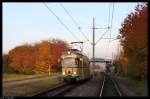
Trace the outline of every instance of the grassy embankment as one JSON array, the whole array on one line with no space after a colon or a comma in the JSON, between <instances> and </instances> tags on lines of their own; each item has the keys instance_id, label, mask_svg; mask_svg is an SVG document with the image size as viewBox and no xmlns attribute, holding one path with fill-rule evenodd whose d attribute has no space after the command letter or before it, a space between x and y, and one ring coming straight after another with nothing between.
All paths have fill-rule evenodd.
<instances>
[{"instance_id":1,"label":"grassy embankment","mask_svg":"<svg viewBox=\"0 0 150 99\"><path fill-rule=\"evenodd\" d=\"M46 80L38 81L27 84L19 85L13 87L7 88L3 88L3 96L26 96L34 94L38 92L54 86L62 82L63 81L61 77L61 74L56 74L58 75L52 75L56 77L54 77L50 76L50 78Z\"/></svg>"},{"instance_id":2,"label":"grassy embankment","mask_svg":"<svg viewBox=\"0 0 150 99\"><path fill-rule=\"evenodd\" d=\"M119 75L115 76L117 78L124 81L128 86L128 88L136 94L136 96L148 96L148 84L147 86L148 82L147 84L147 79L146 79L139 81L132 78L128 76L119 76L121 75L117 76Z\"/></svg>"}]
</instances>

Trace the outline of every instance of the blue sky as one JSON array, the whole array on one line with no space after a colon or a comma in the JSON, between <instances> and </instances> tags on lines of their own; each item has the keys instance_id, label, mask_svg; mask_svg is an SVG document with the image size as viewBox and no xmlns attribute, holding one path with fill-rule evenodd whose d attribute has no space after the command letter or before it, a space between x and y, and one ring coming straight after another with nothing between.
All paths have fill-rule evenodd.
<instances>
[{"instance_id":1,"label":"blue sky","mask_svg":"<svg viewBox=\"0 0 150 99\"><path fill-rule=\"evenodd\" d=\"M66 41L69 42L82 40L85 41L85 39L74 24L70 18L65 12L63 8L61 7L59 3L46 3L49 7L67 26L72 32L72 33L78 37L78 40L73 37L60 23L56 18L44 5L45 4L38 2L40 3L3 3L3 53L7 53L10 50L17 46L25 43L29 43L31 44L37 42L39 42L45 39L54 38L58 38ZM85 35L92 41L92 29L90 29L92 26L92 19L94 16L95 20L96 27L104 27L108 26L109 3L62 3L64 6L78 23ZM120 28L121 24L126 16L131 12L134 11L135 6L139 3L133 2L135 3L114 3L114 14L111 33L111 37L114 38L119 34L118 29ZM96 49L95 55L96 57L107 58L111 58L112 56L112 51L115 55L116 53L118 44L118 40L113 41L109 43L108 44L109 40L103 39L97 44L95 49ZM84 53L86 53L90 58L92 55L92 47L88 42L84 43ZM96 30L95 31L96 42L98 39L106 30L98 29ZM110 31L103 37L105 38L110 36ZM112 5L110 11L111 13L112 11Z\"/></svg>"}]
</instances>

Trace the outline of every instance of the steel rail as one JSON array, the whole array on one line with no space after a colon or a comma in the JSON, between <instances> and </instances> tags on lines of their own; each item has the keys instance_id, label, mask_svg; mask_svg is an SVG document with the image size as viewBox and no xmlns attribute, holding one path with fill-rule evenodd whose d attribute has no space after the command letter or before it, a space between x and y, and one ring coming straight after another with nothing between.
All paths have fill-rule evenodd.
<instances>
[{"instance_id":1,"label":"steel rail","mask_svg":"<svg viewBox=\"0 0 150 99\"><path fill-rule=\"evenodd\" d=\"M120 97L122 96L122 94L117 85L116 86L116 81L115 83L114 79L111 79L116 89L116 90Z\"/></svg>"},{"instance_id":2,"label":"steel rail","mask_svg":"<svg viewBox=\"0 0 150 99\"><path fill-rule=\"evenodd\" d=\"M99 97L102 97L102 95L105 83L105 75L103 81L100 92Z\"/></svg>"},{"instance_id":3,"label":"steel rail","mask_svg":"<svg viewBox=\"0 0 150 99\"><path fill-rule=\"evenodd\" d=\"M112 78L110 78L110 80L112 83L112 84L114 87L118 95L121 97L123 96L121 92L114 79ZM106 81L106 77L104 76L103 80L100 91L99 97L102 97L103 96L103 92L106 85L105 86Z\"/></svg>"}]
</instances>

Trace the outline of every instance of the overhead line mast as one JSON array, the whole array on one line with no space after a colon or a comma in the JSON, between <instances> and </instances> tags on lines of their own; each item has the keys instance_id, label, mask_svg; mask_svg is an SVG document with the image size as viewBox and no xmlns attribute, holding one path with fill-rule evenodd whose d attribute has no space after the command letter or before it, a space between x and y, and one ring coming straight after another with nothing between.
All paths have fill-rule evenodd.
<instances>
[{"instance_id":1,"label":"overhead line mast","mask_svg":"<svg viewBox=\"0 0 150 99\"><path fill-rule=\"evenodd\" d=\"M95 29L106 29L104 28L99 28L95 27L95 18L93 18L93 28L92 26L93 32L93 40L92 44L93 48L93 56L92 60L93 64L92 63L93 69L93 75L94 77L94 73L95 63L95 46L98 42L95 43ZM102 38L106 33L109 29L109 26L108 28L107 26L108 30L105 32L104 33L98 41L101 39L102 39Z\"/></svg>"},{"instance_id":2,"label":"overhead line mast","mask_svg":"<svg viewBox=\"0 0 150 99\"><path fill-rule=\"evenodd\" d=\"M93 18L93 72L94 74L95 62L95 18Z\"/></svg>"}]
</instances>

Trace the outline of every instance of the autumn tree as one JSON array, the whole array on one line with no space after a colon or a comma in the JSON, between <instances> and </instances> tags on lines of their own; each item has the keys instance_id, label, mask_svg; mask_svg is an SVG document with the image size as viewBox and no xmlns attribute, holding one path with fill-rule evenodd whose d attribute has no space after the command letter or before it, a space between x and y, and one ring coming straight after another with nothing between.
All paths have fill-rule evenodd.
<instances>
[{"instance_id":1,"label":"autumn tree","mask_svg":"<svg viewBox=\"0 0 150 99\"><path fill-rule=\"evenodd\" d=\"M120 68L120 73L124 74L122 75L127 75L129 70L128 69L129 65L128 64L128 59L126 55L125 54L124 50L121 50L119 59L120 63L121 63L119 67L120 67L119 70Z\"/></svg>"},{"instance_id":2,"label":"autumn tree","mask_svg":"<svg viewBox=\"0 0 150 99\"><path fill-rule=\"evenodd\" d=\"M3 73L13 73L14 72L12 67L10 66L10 62L11 62L8 54L4 54L2 59L3 61L3 66L2 64L3 68L2 66L3 70L2 69Z\"/></svg>"},{"instance_id":3,"label":"autumn tree","mask_svg":"<svg viewBox=\"0 0 150 99\"><path fill-rule=\"evenodd\" d=\"M121 26L120 32L121 40L120 40L127 58L130 65L128 70L130 70L129 74L130 73L133 76L141 79L142 77L147 75L147 42L147 36L148 30L147 32L148 23L147 16L148 18L147 11L147 7L148 9L147 3L142 4L138 5L137 6L134 12L130 13L125 19Z\"/></svg>"},{"instance_id":4,"label":"autumn tree","mask_svg":"<svg viewBox=\"0 0 150 99\"><path fill-rule=\"evenodd\" d=\"M31 45L27 44L19 46L18 46L13 49L8 53L9 57L10 60L8 60L8 56L5 55L3 60L5 64L4 67L8 67L8 64L11 66L16 73L23 73L27 74L38 73L46 73L50 71L61 69L61 62L60 57L61 59L61 54L64 50L68 49L68 44L65 42L61 40L57 39L51 39L49 40L43 40L42 42L38 42L35 44ZM7 63L7 61L11 62L9 63Z\"/></svg>"},{"instance_id":5,"label":"autumn tree","mask_svg":"<svg viewBox=\"0 0 150 99\"><path fill-rule=\"evenodd\" d=\"M11 62L10 64L16 73L19 73L32 74L35 67L35 57L33 53L34 51L32 47L32 46L25 44L26 45L22 45L15 48L10 51L9 54Z\"/></svg>"},{"instance_id":6,"label":"autumn tree","mask_svg":"<svg viewBox=\"0 0 150 99\"><path fill-rule=\"evenodd\" d=\"M68 47L67 43L61 40L57 39L51 39L49 40L45 40L40 43L39 43L35 45L36 49L36 67L35 71L39 73L49 72L49 68L50 70L51 71L52 71L60 69L61 68L60 64L61 65L60 61L61 53L68 48Z\"/></svg>"},{"instance_id":7,"label":"autumn tree","mask_svg":"<svg viewBox=\"0 0 150 99\"><path fill-rule=\"evenodd\" d=\"M61 40L57 39L53 39L50 41L52 44L52 51L53 59L53 63L52 64L54 69L56 70L61 69L61 56L62 52L68 49L69 47L67 43Z\"/></svg>"},{"instance_id":8,"label":"autumn tree","mask_svg":"<svg viewBox=\"0 0 150 99\"><path fill-rule=\"evenodd\" d=\"M49 68L50 65L51 67L51 58L52 60L51 51L51 46L49 42L47 41L43 41L39 44L34 45L36 46L36 65L35 63L36 68L35 69L36 73L43 73L48 72Z\"/></svg>"}]
</instances>

